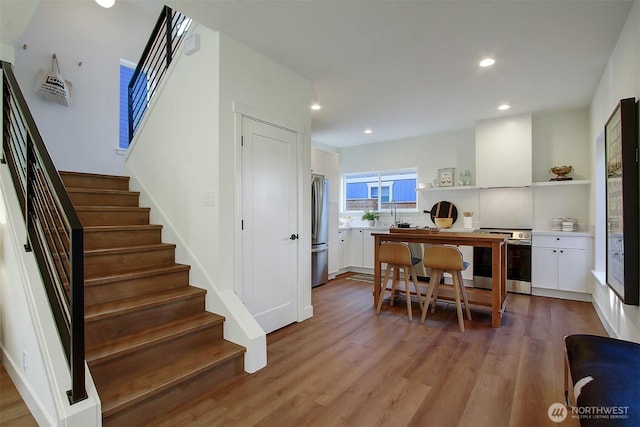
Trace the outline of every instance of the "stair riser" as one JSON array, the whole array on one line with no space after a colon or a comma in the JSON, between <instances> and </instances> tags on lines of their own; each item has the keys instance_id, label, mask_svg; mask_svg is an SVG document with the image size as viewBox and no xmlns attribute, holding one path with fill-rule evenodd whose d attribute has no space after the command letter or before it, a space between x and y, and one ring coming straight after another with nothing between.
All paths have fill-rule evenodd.
<instances>
[{"instance_id":1,"label":"stair riser","mask_svg":"<svg viewBox=\"0 0 640 427\"><path fill-rule=\"evenodd\" d=\"M174 264L175 261L174 248L168 247L148 251L129 253L110 253L85 255L85 261L84 265L85 279L100 277L121 273L140 270L145 268L167 266Z\"/></svg>"},{"instance_id":2,"label":"stair riser","mask_svg":"<svg viewBox=\"0 0 640 427\"><path fill-rule=\"evenodd\" d=\"M143 295L154 292L158 292L181 287L187 287L189 284L189 270L147 277L108 283L91 286L85 286L85 305L92 305L102 303Z\"/></svg>"},{"instance_id":3,"label":"stair riser","mask_svg":"<svg viewBox=\"0 0 640 427\"><path fill-rule=\"evenodd\" d=\"M170 302L161 305L148 308L144 308L120 315L115 317L105 318L98 320L86 322L85 327L86 328L85 337L87 347L93 347L99 342L106 340L111 340L124 334L136 333L148 328L155 327L164 323L174 321L190 315L201 313L205 308L204 293L197 296Z\"/></svg>"},{"instance_id":4,"label":"stair riser","mask_svg":"<svg viewBox=\"0 0 640 427\"><path fill-rule=\"evenodd\" d=\"M161 243L161 228L156 229L103 231L93 231L85 230L84 235L84 250L115 248L156 244Z\"/></svg>"},{"instance_id":5,"label":"stair riser","mask_svg":"<svg viewBox=\"0 0 640 427\"><path fill-rule=\"evenodd\" d=\"M149 210L135 210L120 212L96 211L83 211L81 210L77 213L84 227L90 226L113 225L144 225L149 224Z\"/></svg>"},{"instance_id":6,"label":"stair riser","mask_svg":"<svg viewBox=\"0 0 640 427\"><path fill-rule=\"evenodd\" d=\"M94 175L87 175L61 172L60 175L64 183L66 188L77 188L100 189L123 190L129 190L129 179L125 177Z\"/></svg>"},{"instance_id":7,"label":"stair riser","mask_svg":"<svg viewBox=\"0 0 640 427\"><path fill-rule=\"evenodd\" d=\"M152 398L110 416L103 416L103 427L139 425L149 421L159 414L167 412L200 397L205 393L209 393L224 385L225 381L243 372L244 358L240 357L216 367L210 371L197 377L193 380L167 390Z\"/></svg>"},{"instance_id":8,"label":"stair riser","mask_svg":"<svg viewBox=\"0 0 640 427\"><path fill-rule=\"evenodd\" d=\"M113 194L107 193L106 194L100 193L76 192L70 191L69 193L72 203L76 206L118 206L135 207L139 206L139 195L135 193L117 193Z\"/></svg>"},{"instance_id":9,"label":"stair riser","mask_svg":"<svg viewBox=\"0 0 640 427\"><path fill-rule=\"evenodd\" d=\"M197 330L180 337L155 345L140 350L122 357L102 362L96 361L90 363L91 374L98 387L108 387L119 372L137 372L141 374L156 371L169 364L177 357L188 357L189 351L205 343L223 339L223 323L210 325L202 330Z\"/></svg>"}]
</instances>

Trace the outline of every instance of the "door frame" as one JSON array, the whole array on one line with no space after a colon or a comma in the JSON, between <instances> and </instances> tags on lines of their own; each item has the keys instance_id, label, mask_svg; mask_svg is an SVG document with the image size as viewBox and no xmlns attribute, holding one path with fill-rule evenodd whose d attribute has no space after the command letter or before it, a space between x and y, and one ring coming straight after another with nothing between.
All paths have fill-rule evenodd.
<instances>
[{"instance_id":1,"label":"door frame","mask_svg":"<svg viewBox=\"0 0 640 427\"><path fill-rule=\"evenodd\" d=\"M232 110L234 114L234 129L235 139L234 144L236 196L235 209L238 213L242 212L243 195L242 190L242 155L241 151L242 121L243 117L255 120L296 133L297 178L296 182L297 202L297 218L299 238L297 248L297 256L298 262L296 278L296 314L298 322L313 316L313 308L310 301L311 283L311 254L310 223L306 218L305 201L310 197L310 173L305 174L305 147L304 145L306 129L304 125L272 113L251 106L235 100L232 104ZM242 295L244 281L242 256L243 248L241 229L242 225L241 215L235 215L235 232L234 275L234 291L238 296ZM309 288L309 305L305 307L305 283ZM310 169L310 145L307 150L309 152L306 156ZM304 190L309 186L309 192ZM308 228L310 232L303 232ZM308 247L308 251L303 250ZM308 268L303 267L308 264ZM310 206L310 202L306 204Z\"/></svg>"}]
</instances>

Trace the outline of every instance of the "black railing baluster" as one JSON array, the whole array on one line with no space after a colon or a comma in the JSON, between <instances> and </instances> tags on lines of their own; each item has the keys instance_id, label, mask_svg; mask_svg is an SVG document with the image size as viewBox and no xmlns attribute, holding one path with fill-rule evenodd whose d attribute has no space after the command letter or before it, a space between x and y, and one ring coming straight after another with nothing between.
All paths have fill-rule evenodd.
<instances>
[{"instance_id":1,"label":"black railing baluster","mask_svg":"<svg viewBox=\"0 0 640 427\"><path fill-rule=\"evenodd\" d=\"M32 226L31 223L30 213L33 211L33 207L30 195L31 195L31 189L30 170L32 163L33 152L30 148L32 144L29 136L27 136L26 153L26 169L25 167L26 181L27 185L25 186L24 193L24 210L23 214L25 219L26 230L25 243L24 247L26 252L31 252L31 246L29 238L29 233Z\"/></svg>"},{"instance_id":2,"label":"black railing baluster","mask_svg":"<svg viewBox=\"0 0 640 427\"><path fill-rule=\"evenodd\" d=\"M85 355L85 337L84 333L85 329L84 318L84 286L80 286L77 291L72 292L72 299L71 303L72 311L71 355L72 377L73 385L69 397L71 402L82 400L87 397L84 380L85 369L84 365ZM70 242L71 262L71 282L75 282L75 278L80 278L84 283L84 253L72 250L75 247L83 249L83 230L72 230Z\"/></svg>"},{"instance_id":3,"label":"black railing baluster","mask_svg":"<svg viewBox=\"0 0 640 427\"><path fill-rule=\"evenodd\" d=\"M171 21L172 19L172 10L168 7L164 7L165 17L166 47L166 67L168 68L172 61L172 37L173 37Z\"/></svg>"}]
</instances>

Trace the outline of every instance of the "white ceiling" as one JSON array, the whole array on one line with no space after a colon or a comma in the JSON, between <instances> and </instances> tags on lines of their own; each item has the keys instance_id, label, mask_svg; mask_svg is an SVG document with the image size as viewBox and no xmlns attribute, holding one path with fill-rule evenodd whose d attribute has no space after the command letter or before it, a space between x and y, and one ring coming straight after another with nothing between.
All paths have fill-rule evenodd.
<instances>
[{"instance_id":1,"label":"white ceiling","mask_svg":"<svg viewBox=\"0 0 640 427\"><path fill-rule=\"evenodd\" d=\"M169 4L193 17L202 24L225 33L271 58L311 81L315 98L324 108L312 114L312 142L336 147L400 139L474 126L477 121L502 115L558 109L583 108L588 106L633 2L625 0L493 0L353 1L207 1L169 0ZM485 56L493 56L497 62L491 69L481 69L477 63ZM498 105L507 102L513 107L505 113L497 110ZM374 130L371 135L363 134L365 127Z\"/></svg>"}]
</instances>

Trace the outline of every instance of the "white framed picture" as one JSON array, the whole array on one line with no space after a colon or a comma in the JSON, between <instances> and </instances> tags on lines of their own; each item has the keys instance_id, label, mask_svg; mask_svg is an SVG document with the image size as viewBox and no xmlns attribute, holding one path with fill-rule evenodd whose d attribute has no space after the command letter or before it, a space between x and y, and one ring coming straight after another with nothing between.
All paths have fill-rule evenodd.
<instances>
[{"instance_id":1,"label":"white framed picture","mask_svg":"<svg viewBox=\"0 0 640 427\"><path fill-rule=\"evenodd\" d=\"M445 187L454 186L455 178L455 168L444 168L438 170L438 185L441 187Z\"/></svg>"}]
</instances>

